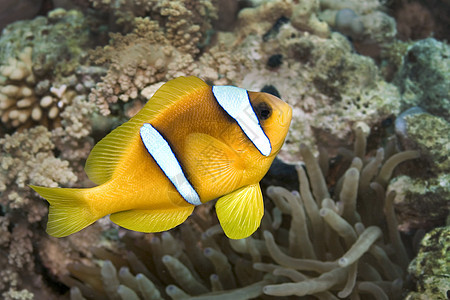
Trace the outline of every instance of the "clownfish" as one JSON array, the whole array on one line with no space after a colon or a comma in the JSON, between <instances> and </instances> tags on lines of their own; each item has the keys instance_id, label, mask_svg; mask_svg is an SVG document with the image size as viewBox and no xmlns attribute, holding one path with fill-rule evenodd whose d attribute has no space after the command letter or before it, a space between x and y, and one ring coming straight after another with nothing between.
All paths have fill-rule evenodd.
<instances>
[{"instance_id":1,"label":"clownfish","mask_svg":"<svg viewBox=\"0 0 450 300\"><path fill-rule=\"evenodd\" d=\"M127 229L143 232L161 232L172 228L185 221L197 205L218 199L215 205L218 219L228 238L237 239L248 237L259 227L264 211L262 195L259 184L281 147L287 134L292 115L292 109L287 103L269 93L253 92L233 86L210 86L196 76L174 78L161 86L143 108L131 119L115 129L95 145L86 161L85 170L88 176L97 186L90 188L53 188L30 186L50 203L47 227L47 234L56 237L63 237L79 231L109 214L111 221Z\"/></svg>"}]
</instances>

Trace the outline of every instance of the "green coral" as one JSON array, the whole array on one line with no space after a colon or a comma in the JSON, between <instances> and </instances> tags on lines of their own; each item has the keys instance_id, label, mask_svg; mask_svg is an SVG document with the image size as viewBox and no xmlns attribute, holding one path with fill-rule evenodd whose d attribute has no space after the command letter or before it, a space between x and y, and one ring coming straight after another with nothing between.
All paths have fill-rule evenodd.
<instances>
[{"instance_id":1,"label":"green coral","mask_svg":"<svg viewBox=\"0 0 450 300\"><path fill-rule=\"evenodd\" d=\"M428 160L433 172L437 173L442 172L450 172L450 158L449 154L450 148L450 123L443 119L427 113L422 113L420 114L413 114L405 117L407 125L406 130L408 139L414 142L422 153Z\"/></svg>"}]
</instances>

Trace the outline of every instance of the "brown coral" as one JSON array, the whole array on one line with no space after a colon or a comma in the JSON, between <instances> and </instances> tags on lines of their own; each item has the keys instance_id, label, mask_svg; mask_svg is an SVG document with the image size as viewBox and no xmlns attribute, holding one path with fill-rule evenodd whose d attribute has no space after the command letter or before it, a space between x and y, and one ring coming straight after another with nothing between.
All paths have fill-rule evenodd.
<instances>
[{"instance_id":1,"label":"brown coral","mask_svg":"<svg viewBox=\"0 0 450 300\"><path fill-rule=\"evenodd\" d=\"M36 234L42 230L35 231L35 227L39 228L41 219L45 216L48 210L46 205L42 200L37 200L35 194L29 189L28 184L34 184L50 186L56 186L60 183L71 184L78 179L71 170L68 162L55 157L53 153L54 146L51 140L51 134L44 126L38 126L0 139L0 205L2 209L2 214L0 221L0 247L2 271L0 282L0 289L3 299L27 299L33 295L25 287L31 282L27 274L34 270L35 264L34 252L36 245L33 241L38 238ZM42 278L38 276L32 281L39 285ZM17 280L12 280L9 276L13 276Z\"/></svg>"},{"instance_id":2,"label":"brown coral","mask_svg":"<svg viewBox=\"0 0 450 300\"><path fill-rule=\"evenodd\" d=\"M91 92L89 98L91 102L95 102L104 116L110 113L110 104L115 103L119 100L126 102L139 96L141 91L147 86L162 80L167 80L188 73L187 71L183 72L183 69L189 69L193 61L192 55L181 52L167 41L157 22L146 19L138 18L133 32L125 36L118 34L111 35L111 45L104 48L98 48L92 55L93 60L98 64L104 64L110 66L107 73Z\"/></svg>"}]
</instances>

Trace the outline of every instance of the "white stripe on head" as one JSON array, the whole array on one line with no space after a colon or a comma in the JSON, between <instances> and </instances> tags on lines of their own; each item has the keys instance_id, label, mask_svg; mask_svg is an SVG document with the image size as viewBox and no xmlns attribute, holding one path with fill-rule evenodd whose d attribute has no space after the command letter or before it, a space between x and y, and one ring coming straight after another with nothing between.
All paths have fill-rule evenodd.
<instances>
[{"instance_id":1,"label":"white stripe on head","mask_svg":"<svg viewBox=\"0 0 450 300\"><path fill-rule=\"evenodd\" d=\"M189 203L194 205L198 205L202 204L197 193L187 179L184 174L178 161L169 145L162 135L151 125L146 122L140 129L140 135L145 147L150 154L167 177L172 183L183 198Z\"/></svg>"},{"instance_id":2,"label":"white stripe on head","mask_svg":"<svg viewBox=\"0 0 450 300\"><path fill-rule=\"evenodd\" d=\"M246 135L263 156L269 156L271 152L271 143L261 127L258 119L250 103L247 91L244 89L232 86L213 86L212 91L218 103L238 124Z\"/></svg>"}]
</instances>

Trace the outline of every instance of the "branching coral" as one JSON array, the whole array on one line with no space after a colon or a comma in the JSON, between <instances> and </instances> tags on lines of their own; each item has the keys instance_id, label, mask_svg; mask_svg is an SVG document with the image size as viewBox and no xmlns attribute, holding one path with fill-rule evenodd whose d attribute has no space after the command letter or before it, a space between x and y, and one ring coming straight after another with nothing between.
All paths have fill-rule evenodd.
<instances>
[{"instance_id":1,"label":"branching coral","mask_svg":"<svg viewBox=\"0 0 450 300\"><path fill-rule=\"evenodd\" d=\"M86 100L86 96L76 96L70 105L66 107L64 111L60 114L61 120L61 126L52 130L52 140L60 153L61 153L60 158L71 162L71 167L76 173L79 180L86 177L84 170L84 164L93 146L93 140L90 136L92 131L92 114L94 113L95 109L94 105Z\"/></svg>"},{"instance_id":2,"label":"branching coral","mask_svg":"<svg viewBox=\"0 0 450 300\"><path fill-rule=\"evenodd\" d=\"M198 45L204 42L207 37L208 32L212 27L211 22L217 18L217 9L212 0L202 0L198 1L184 0L175 1L163 0L140 0L136 1L124 0L113 1L105 0L89 0L96 9L107 12L116 24L120 26L120 32L126 33L135 26L136 17L144 17L148 16L153 20L157 20L158 28L172 45L176 47L181 51L193 54L198 53Z\"/></svg>"},{"instance_id":3,"label":"branching coral","mask_svg":"<svg viewBox=\"0 0 450 300\"><path fill-rule=\"evenodd\" d=\"M190 54L181 52L169 43L157 22L139 18L136 22L135 28L132 33L124 36L117 34L112 35L111 44L103 48L98 48L93 54L94 61L98 64L105 64L109 66L108 72L92 91L89 97L90 101L96 103L103 115L108 115L110 112L109 104L115 103L119 100L126 102L131 99L136 99L145 87L163 80L168 80L175 77L188 74L188 70L192 68L193 58Z\"/></svg>"},{"instance_id":4,"label":"branching coral","mask_svg":"<svg viewBox=\"0 0 450 300\"><path fill-rule=\"evenodd\" d=\"M26 298L31 296L26 289L19 291L28 278L25 274L33 270L35 266L33 253L35 245L32 240L36 238L34 229L47 212L47 207L44 202L38 201L27 185L34 184L49 186L56 186L60 183L71 184L78 179L71 170L68 162L55 157L52 151L54 146L51 140L51 134L45 127L39 126L0 139L0 205L1 209L0 218L0 251L1 255L0 262L2 266L2 277L7 274L21 278L14 282L4 278L0 279L4 284L0 291L5 299L16 299L21 295Z\"/></svg>"},{"instance_id":5,"label":"branching coral","mask_svg":"<svg viewBox=\"0 0 450 300\"><path fill-rule=\"evenodd\" d=\"M90 101L96 103L103 115L110 115L110 105L120 100L124 102L139 97L141 91L147 86L162 81L166 81L176 77L189 74L193 71L194 57L200 52L200 44L209 42L208 33L212 27L211 23L217 16L216 8L209 0L193 1L144 0L135 2L131 5L127 6L128 1L117 1L113 3L133 15L132 32L126 35L116 34L111 34L110 45L95 50L92 56L93 61L108 68L107 73L92 91L89 97ZM109 1L92 1L94 5L105 8L105 4L112 5ZM111 6L112 11L116 12L121 10Z\"/></svg>"}]
</instances>

